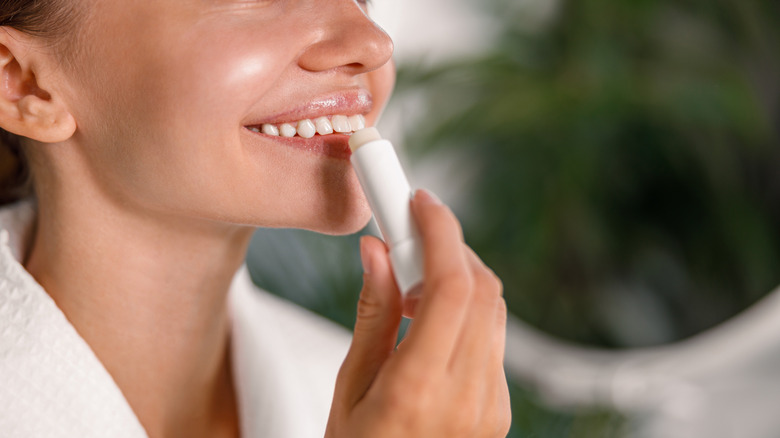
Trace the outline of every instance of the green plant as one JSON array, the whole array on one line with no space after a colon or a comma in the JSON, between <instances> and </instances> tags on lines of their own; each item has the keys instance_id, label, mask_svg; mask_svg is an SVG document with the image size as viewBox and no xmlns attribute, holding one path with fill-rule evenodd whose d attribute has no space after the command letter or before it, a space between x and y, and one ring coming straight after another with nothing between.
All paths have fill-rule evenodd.
<instances>
[{"instance_id":1,"label":"green plant","mask_svg":"<svg viewBox=\"0 0 780 438\"><path fill-rule=\"evenodd\" d=\"M399 75L399 99L422 95L427 117L409 130L408 145L420 156L441 149L457 150L481 167L480 177L461 212L468 241L504 280L510 310L547 331L572 339L611 347L671 341L699 332L738 312L780 283L780 150L778 140L780 58L777 53L780 17L776 1L562 1L556 18L543 29L527 30L516 2L493 0L492 4L502 29L494 51L477 59L458 60L430 68L404 64ZM647 319L647 333L625 334L643 321L620 322L620 312Z\"/></svg>"}]
</instances>

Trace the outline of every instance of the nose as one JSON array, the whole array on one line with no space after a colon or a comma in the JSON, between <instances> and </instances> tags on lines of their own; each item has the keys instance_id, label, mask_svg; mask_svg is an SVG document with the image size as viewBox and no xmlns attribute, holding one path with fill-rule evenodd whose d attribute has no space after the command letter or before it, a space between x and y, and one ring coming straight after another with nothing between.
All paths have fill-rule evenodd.
<instances>
[{"instance_id":1,"label":"nose","mask_svg":"<svg viewBox=\"0 0 780 438\"><path fill-rule=\"evenodd\" d=\"M365 73L378 69L389 61L393 52L393 43L389 36L372 20L368 16L355 0L333 0L325 2L315 1L321 5L315 14L314 25L317 29L316 36L301 54L298 59L299 66L308 71L317 72L333 70L344 70L351 74Z\"/></svg>"}]
</instances>

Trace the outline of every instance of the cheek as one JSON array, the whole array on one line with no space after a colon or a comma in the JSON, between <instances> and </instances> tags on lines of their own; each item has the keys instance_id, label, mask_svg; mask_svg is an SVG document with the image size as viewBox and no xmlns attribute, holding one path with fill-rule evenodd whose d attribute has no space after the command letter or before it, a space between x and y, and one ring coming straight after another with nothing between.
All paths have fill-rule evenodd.
<instances>
[{"instance_id":1,"label":"cheek","mask_svg":"<svg viewBox=\"0 0 780 438\"><path fill-rule=\"evenodd\" d=\"M388 102L395 84L396 74L395 65L392 58L388 63L378 69L366 74L366 84L373 97L375 106L371 113L367 118L370 124L375 125L378 119Z\"/></svg>"},{"instance_id":2,"label":"cheek","mask_svg":"<svg viewBox=\"0 0 780 438\"><path fill-rule=\"evenodd\" d=\"M244 51L237 47L221 48L199 43L200 50L194 53L179 53L164 60L163 64L150 65L148 70L140 73L141 88L150 91L146 96L138 96L135 110L145 115L148 126L156 126L161 119L167 121L166 131L175 133L175 138L199 138L209 130L231 128L239 128L241 119L256 101L268 93L283 67L283 62L270 54L257 49Z\"/></svg>"},{"instance_id":3,"label":"cheek","mask_svg":"<svg viewBox=\"0 0 780 438\"><path fill-rule=\"evenodd\" d=\"M247 148L243 137L250 134L240 126L245 117L266 107L279 108L288 93L281 88L297 83L290 68L295 62L290 56L298 51L269 26L267 36L223 41L198 35L219 34L216 30L190 35L186 40L162 48L151 45L130 45L101 52L95 75L102 81L85 84L94 97L83 105L83 138L92 170L98 179L97 183L111 190L122 202L229 222L265 226L304 228L322 232L339 234L358 231L370 219L370 212L349 164L270 145L260 148ZM377 70L366 84L375 96L377 107L371 116L375 119L390 93L393 73L391 67Z\"/></svg>"},{"instance_id":4,"label":"cheek","mask_svg":"<svg viewBox=\"0 0 780 438\"><path fill-rule=\"evenodd\" d=\"M92 74L101 79L82 86L91 95L78 118L83 121L81 129L88 139L88 153L98 171L119 179L140 194L157 186L158 196L162 196L167 187L193 187L202 192L214 181L239 176L229 169L238 165L240 120L251 104L264 95L280 69L278 60L266 51L231 45L226 49L210 39L177 46L191 49L180 49L172 52L150 51L142 46L125 48L123 55L137 62L130 64L112 58L111 51L101 55L104 63L92 63L100 68Z\"/></svg>"}]
</instances>

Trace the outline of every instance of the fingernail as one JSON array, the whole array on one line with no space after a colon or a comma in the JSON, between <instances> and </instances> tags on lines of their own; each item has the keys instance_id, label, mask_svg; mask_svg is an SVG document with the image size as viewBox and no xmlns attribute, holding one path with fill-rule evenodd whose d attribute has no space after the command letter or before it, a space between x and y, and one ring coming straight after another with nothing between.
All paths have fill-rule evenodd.
<instances>
[{"instance_id":1,"label":"fingernail","mask_svg":"<svg viewBox=\"0 0 780 438\"><path fill-rule=\"evenodd\" d=\"M419 198L419 202L424 203L430 204L441 205L442 203L440 199L436 195L429 191L425 189L418 189L416 192L415 197Z\"/></svg>"},{"instance_id":2,"label":"fingernail","mask_svg":"<svg viewBox=\"0 0 780 438\"><path fill-rule=\"evenodd\" d=\"M360 239L360 254L361 262L363 269L364 273L370 275L371 271L371 263L372 265L371 257L368 253L367 246L367 236L362 236Z\"/></svg>"}]
</instances>

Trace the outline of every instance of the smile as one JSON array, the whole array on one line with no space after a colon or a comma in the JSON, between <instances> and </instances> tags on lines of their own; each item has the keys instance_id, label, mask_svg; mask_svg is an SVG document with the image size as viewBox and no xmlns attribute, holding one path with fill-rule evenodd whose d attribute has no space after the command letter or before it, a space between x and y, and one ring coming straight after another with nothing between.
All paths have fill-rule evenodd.
<instances>
[{"instance_id":1,"label":"smile","mask_svg":"<svg viewBox=\"0 0 780 438\"><path fill-rule=\"evenodd\" d=\"M363 115L358 114L353 116L339 115L324 116L313 119L304 119L294 122L290 122L278 124L269 124L269 123L248 127L249 130L258 133L262 133L271 136L277 136L289 138L294 137L311 138L317 135L327 135L335 133L342 134L350 134L365 127L365 119Z\"/></svg>"}]
</instances>

